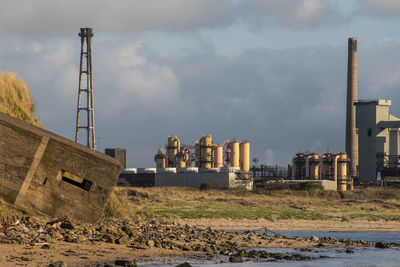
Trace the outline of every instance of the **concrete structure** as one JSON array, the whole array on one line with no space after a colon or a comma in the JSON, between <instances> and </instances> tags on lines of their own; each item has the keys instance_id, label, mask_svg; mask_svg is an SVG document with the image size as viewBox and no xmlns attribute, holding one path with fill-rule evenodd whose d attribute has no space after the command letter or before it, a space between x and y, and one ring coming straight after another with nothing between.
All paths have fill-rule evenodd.
<instances>
[{"instance_id":1,"label":"concrete structure","mask_svg":"<svg viewBox=\"0 0 400 267\"><path fill-rule=\"evenodd\" d=\"M211 188L217 189L228 188L233 188L242 187L248 190L253 190L253 179L239 179L237 173L229 172L202 172L200 173L157 173L155 176L155 186L167 186L186 187L199 188L202 183L207 183L211 185Z\"/></svg>"},{"instance_id":2,"label":"concrete structure","mask_svg":"<svg viewBox=\"0 0 400 267\"><path fill-rule=\"evenodd\" d=\"M355 103L356 109L356 125L358 130L359 154L359 181L364 182L377 182L377 172L386 168L394 168L398 169L399 145L399 137L400 119L394 116L389 113L390 100L368 100L366 101L358 101Z\"/></svg>"},{"instance_id":3,"label":"concrete structure","mask_svg":"<svg viewBox=\"0 0 400 267\"><path fill-rule=\"evenodd\" d=\"M105 154L109 156L114 158L119 161L122 167L122 168L126 168L126 149L122 148L106 148L105 150Z\"/></svg>"},{"instance_id":4,"label":"concrete structure","mask_svg":"<svg viewBox=\"0 0 400 267\"><path fill-rule=\"evenodd\" d=\"M335 181L327 180L284 180L284 183L290 184L294 184L306 182L312 182L321 185L324 189L325 190L337 190L337 184Z\"/></svg>"},{"instance_id":5,"label":"concrete structure","mask_svg":"<svg viewBox=\"0 0 400 267\"><path fill-rule=\"evenodd\" d=\"M357 170L358 164L358 137L356 131L356 115L354 103L357 99L357 38L348 38L348 64L347 87L347 95L346 118L346 138L345 149L351 161L350 173L351 177L356 177L358 174Z\"/></svg>"},{"instance_id":6,"label":"concrete structure","mask_svg":"<svg viewBox=\"0 0 400 267\"><path fill-rule=\"evenodd\" d=\"M137 173L136 171L132 171L129 169L123 169L121 172L117 182L117 185L124 185L126 181L127 182L132 186L139 187L153 187L155 183L155 173Z\"/></svg>"},{"instance_id":7,"label":"concrete structure","mask_svg":"<svg viewBox=\"0 0 400 267\"><path fill-rule=\"evenodd\" d=\"M167 168L154 170L154 168L140 168L135 171L130 171L130 169L124 169L121 173L119 178L117 184L123 184L125 180L133 186L143 187L160 186L190 187L197 188L203 183L207 183L211 185L211 187L216 189L241 187L249 190L253 190L253 180L245 177L241 177L240 168L222 167L220 172L218 168L205 168L189 167L187 168ZM143 170L151 170L151 172L146 172Z\"/></svg>"},{"instance_id":8,"label":"concrete structure","mask_svg":"<svg viewBox=\"0 0 400 267\"><path fill-rule=\"evenodd\" d=\"M118 177L121 167L118 161L101 153L40 128L30 125L0 112L0 197L7 202L25 208L37 210L52 216L68 216L74 219L90 222L96 222L101 216Z\"/></svg>"}]
</instances>

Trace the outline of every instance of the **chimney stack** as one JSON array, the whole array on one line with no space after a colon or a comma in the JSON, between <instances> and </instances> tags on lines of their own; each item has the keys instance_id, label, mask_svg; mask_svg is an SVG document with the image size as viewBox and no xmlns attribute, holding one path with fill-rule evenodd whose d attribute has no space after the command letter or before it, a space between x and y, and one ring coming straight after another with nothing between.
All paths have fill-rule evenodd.
<instances>
[{"instance_id":1,"label":"chimney stack","mask_svg":"<svg viewBox=\"0 0 400 267\"><path fill-rule=\"evenodd\" d=\"M357 99L357 38L348 38L348 64L347 87L347 98L346 121L346 151L351 160L350 176L354 177L358 176L357 170L358 162L358 137L356 133L355 122L355 107L354 103Z\"/></svg>"}]
</instances>

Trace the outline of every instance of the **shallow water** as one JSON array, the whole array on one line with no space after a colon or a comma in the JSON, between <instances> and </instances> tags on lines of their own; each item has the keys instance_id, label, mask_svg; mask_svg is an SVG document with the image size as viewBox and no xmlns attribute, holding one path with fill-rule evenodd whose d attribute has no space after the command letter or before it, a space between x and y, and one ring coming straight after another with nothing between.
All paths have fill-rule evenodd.
<instances>
[{"instance_id":1,"label":"shallow water","mask_svg":"<svg viewBox=\"0 0 400 267\"><path fill-rule=\"evenodd\" d=\"M214 258L206 260L187 259L183 258L179 259L174 259L174 262L165 262L139 263L139 266L175 266L180 263L187 261L193 266L211 266L215 267L234 266L240 267L245 266L251 266L255 267L260 266L279 266L296 267L315 266L334 267L338 266L361 267L396 267L400 266L400 247L386 249L370 248L361 248L353 249L353 253L346 253L346 249L342 248L320 248L309 251L302 251L293 249L265 248L268 252L297 253L307 255L315 259L307 261L289 261L283 260L275 262L251 262L250 258L248 262L232 264L228 262L229 257L218 255ZM303 231L276 231L275 233L287 236L309 237L314 236L320 237L331 236L340 239L345 239L362 240L378 242L391 242L400 243L400 232L325 232ZM326 256L329 258L320 258L320 256Z\"/></svg>"}]
</instances>

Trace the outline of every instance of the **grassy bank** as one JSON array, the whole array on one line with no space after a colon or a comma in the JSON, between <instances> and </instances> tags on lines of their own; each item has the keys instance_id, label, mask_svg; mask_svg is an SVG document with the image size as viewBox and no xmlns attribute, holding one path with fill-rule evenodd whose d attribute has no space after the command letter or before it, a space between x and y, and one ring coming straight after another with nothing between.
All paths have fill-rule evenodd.
<instances>
[{"instance_id":1,"label":"grassy bank","mask_svg":"<svg viewBox=\"0 0 400 267\"><path fill-rule=\"evenodd\" d=\"M7 114L11 116L39 127L43 127L39 120L34 115L35 110L35 106L33 101L29 90L25 82L19 78L13 73L7 72L0 72L0 111Z\"/></svg>"},{"instance_id":2,"label":"grassy bank","mask_svg":"<svg viewBox=\"0 0 400 267\"><path fill-rule=\"evenodd\" d=\"M386 189L378 188L362 189L349 192L338 192L318 190L312 191L296 191L282 190L259 192L255 193L238 190L210 190L204 191L186 188L129 188L121 187L115 189L115 197L120 201L131 207L131 212L142 215L166 218L189 219L213 218L218 219L263 219L274 221L291 219L300 220L332 220L347 221L356 220L379 221L400 221L400 189Z\"/></svg>"}]
</instances>

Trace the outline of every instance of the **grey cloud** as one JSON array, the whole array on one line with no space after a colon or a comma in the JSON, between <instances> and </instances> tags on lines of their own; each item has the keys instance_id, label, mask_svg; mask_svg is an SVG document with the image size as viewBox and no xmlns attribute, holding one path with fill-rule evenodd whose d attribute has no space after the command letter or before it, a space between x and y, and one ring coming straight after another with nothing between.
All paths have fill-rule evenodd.
<instances>
[{"instance_id":1,"label":"grey cloud","mask_svg":"<svg viewBox=\"0 0 400 267\"><path fill-rule=\"evenodd\" d=\"M56 0L3 0L0 12L0 32L20 36L52 36L57 37L71 35L80 27L94 27L97 33L111 33L128 34L132 32L138 32L151 30L184 31L208 28L229 26L239 20L248 21L265 21L274 20L280 24L288 27L305 29L315 27L327 21L333 10L329 4L328 0L288 0L284 1L276 0L265 1L261 0L247 1L221 0L148 0L144 1L134 0L103 1L95 0L87 0L83 1L75 0L66 1Z\"/></svg>"},{"instance_id":2,"label":"grey cloud","mask_svg":"<svg viewBox=\"0 0 400 267\"><path fill-rule=\"evenodd\" d=\"M280 24L293 28L300 29L305 29L317 27L322 24L327 23L335 12L328 0L271 0L267 1L261 0L254 0L252 1L244 1L239 5L241 9L251 17L255 16L255 20L266 20L267 22L271 19L275 20Z\"/></svg>"},{"instance_id":3,"label":"grey cloud","mask_svg":"<svg viewBox=\"0 0 400 267\"><path fill-rule=\"evenodd\" d=\"M400 14L400 2L396 0L360 0L358 1L361 7L364 8L370 12L378 15L387 16L399 16Z\"/></svg>"}]
</instances>

